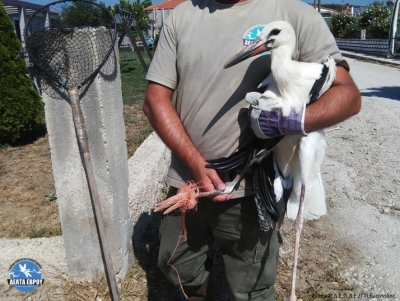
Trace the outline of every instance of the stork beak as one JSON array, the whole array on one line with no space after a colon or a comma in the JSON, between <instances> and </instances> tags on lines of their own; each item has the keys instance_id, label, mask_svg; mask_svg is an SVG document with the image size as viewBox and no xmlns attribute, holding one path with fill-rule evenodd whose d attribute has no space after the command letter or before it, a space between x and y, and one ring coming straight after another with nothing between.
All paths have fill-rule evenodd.
<instances>
[{"instance_id":1,"label":"stork beak","mask_svg":"<svg viewBox=\"0 0 400 301\"><path fill-rule=\"evenodd\" d=\"M224 69L226 69L239 63L249 58L257 55L271 49L267 46L270 41L268 41L261 39L257 39L244 48L227 62L224 67Z\"/></svg>"}]
</instances>

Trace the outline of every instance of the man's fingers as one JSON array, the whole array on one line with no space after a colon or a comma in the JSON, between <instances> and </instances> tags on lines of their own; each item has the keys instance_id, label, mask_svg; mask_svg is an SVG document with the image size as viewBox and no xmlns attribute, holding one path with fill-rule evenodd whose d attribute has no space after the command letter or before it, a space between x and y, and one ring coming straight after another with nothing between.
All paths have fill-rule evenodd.
<instances>
[{"instance_id":1,"label":"man's fingers","mask_svg":"<svg viewBox=\"0 0 400 301\"><path fill-rule=\"evenodd\" d=\"M217 185L217 189L221 191L224 191L226 187L226 184L222 182L218 184Z\"/></svg>"},{"instance_id":2,"label":"man's fingers","mask_svg":"<svg viewBox=\"0 0 400 301\"><path fill-rule=\"evenodd\" d=\"M216 190L223 191L226 189L226 185L220 178L216 170L212 169L206 168L204 173L199 173L200 176L198 181L202 187L202 191L207 192L212 192ZM233 197L232 194L222 194L220 195L210 196L209 198L213 201L218 202L222 202L230 200Z\"/></svg>"},{"instance_id":3,"label":"man's fingers","mask_svg":"<svg viewBox=\"0 0 400 301\"><path fill-rule=\"evenodd\" d=\"M211 191L209 192L216 190L224 191L226 187L226 185L219 177L217 173L213 170L211 170L211 171L208 175L208 179L210 180L207 185L204 185L203 188L204 191ZM222 195L210 196L210 199L216 202L221 202L226 201L232 198L232 194L220 194Z\"/></svg>"},{"instance_id":4,"label":"man's fingers","mask_svg":"<svg viewBox=\"0 0 400 301\"><path fill-rule=\"evenodd\" d=\"M226 185L220 178L218 174L215 170L211 169L209 169L207 174L212 183L212 184L215 188L216 189L223 191L225 190L226 186Z\"/></svg>"},{"instance_id":5,"label":"man's fingers","mask_svg":"<svg viewBox=\"0 0 400 301\"><path fill-rule=\"evenodd\" d=\"M232 199L233 195L231 194L221 194L223 195L219 195L211 198L213 200L211 201L218 202L222 202L227 201L231 199Z\"/></svg>"}]
</instances>

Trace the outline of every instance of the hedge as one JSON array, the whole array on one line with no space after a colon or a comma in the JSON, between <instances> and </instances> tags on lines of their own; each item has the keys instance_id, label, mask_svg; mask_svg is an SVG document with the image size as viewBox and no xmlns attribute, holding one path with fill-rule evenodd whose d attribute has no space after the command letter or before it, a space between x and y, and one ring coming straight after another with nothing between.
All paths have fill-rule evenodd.
<instances>
[{"instance_id":1,"label":"hedge","mask_svg":"<svg viewBox=\"0 0 400 301\"><path fill-rule=\"evenodd\" d=\"M12 23L5 10L3 4L0 3L0 144L13 144L25 139L29 139L33 136L37 135L38 131L43 131L44 123L43 104L40 96L33 87L32 80L28 75L28 71L24 57L21 50L21 44L14 31Z\"/></svg>"}]
</instances>

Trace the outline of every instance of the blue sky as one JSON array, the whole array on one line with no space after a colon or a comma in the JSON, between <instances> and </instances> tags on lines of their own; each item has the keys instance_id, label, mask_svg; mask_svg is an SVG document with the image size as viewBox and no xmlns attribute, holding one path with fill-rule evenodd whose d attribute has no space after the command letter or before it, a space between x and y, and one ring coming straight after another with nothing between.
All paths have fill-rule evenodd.
<instances>
[{"instance_id":1,"label":"blue sky","mask_svg":"<svg viewBox=\"0 0 400 301\"><path fill-rule=\"evenodd\" d=\"M344 4L348 3L352 5L359 5L366 6L374 2L376 0L326 0L322 0L321 2L323 7L323 5L329 3L340 4ZM24 0L27 2L43 5L47 4L54 1L52 0ZM119 3L119 0L103 0L103 2L105 2L107 6L109 5L113 5ZM152 0L152 4L156 4L160 2L162 2L165 0ZM303 1L309 3L313 3L313 0L306 0L308 1ZM378 1L386 3L386 1L380 0L378 0Z\"/></svg>"}]
</instances>

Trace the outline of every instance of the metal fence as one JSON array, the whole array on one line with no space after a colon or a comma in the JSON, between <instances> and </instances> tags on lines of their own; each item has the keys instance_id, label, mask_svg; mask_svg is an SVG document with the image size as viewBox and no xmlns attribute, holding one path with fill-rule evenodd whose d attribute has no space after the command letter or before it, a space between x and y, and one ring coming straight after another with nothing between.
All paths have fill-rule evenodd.
<instances>
[{"instance_id":1,"label":"metal fence","mask_svg":"<svg viewBox=\"0 0 400 301\"><path fill-rule=\"evenodd\" d=\"M388 40L376 40L368 39L370 40L362 39L336 39L336 42L340 50L345 50L363 53L376 55L381 56L387 56L389 50L388 47Z\"/></svg>"}]
</instances>

